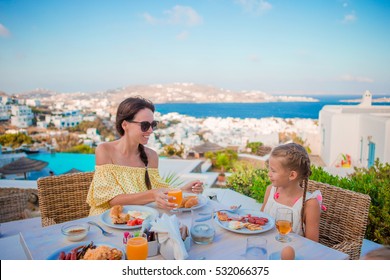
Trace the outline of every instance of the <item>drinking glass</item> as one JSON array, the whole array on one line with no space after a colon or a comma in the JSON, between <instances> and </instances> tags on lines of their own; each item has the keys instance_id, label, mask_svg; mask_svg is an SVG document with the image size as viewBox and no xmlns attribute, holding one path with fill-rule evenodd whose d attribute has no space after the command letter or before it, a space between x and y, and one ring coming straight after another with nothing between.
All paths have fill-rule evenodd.
<instances>
[{"instance_id":1,"label":"drinking glass","mask_svg":"<svg viewBox=\"0 0 390 280\"><path fill-rule=\"evenodd\" d=\"M245 259L250 260L266 260L267 258L267 241L265 238L256 236L257 237L248 237L247 240L246 246Z\"/></svg>"},{"instance_id":2,"label":"drinking glass","mask_svg":"<svg viewBox=\"0 0 390 280\"><path fill-rule=\"evenodd\" d=\"M128 239L126 246L126 250L127 260L146 260L148 255L148 245L147 241L146 234L142 234L142 235Z\"/></svg>"},{"instance_id":3,"label":"drinking glass","mask_svg":"<svg viewBox=\"0 0 390 280\"><path fill-rule=\"evenodd\" d=\"M168 200L169 202L177 204L177 208L179 208L183 199L183 197L182 190L178 189L176 189L168 191L168 196L169 196ZM173 199L174 198L176 199Z\"/></svg>"},{"instance_id":4,"label":"drinking glass","mask_svg":"<svg viewBox=\"0 0 390 280\"><path fill-rule=\"evenodd\" d=\"M191 210L191 225L190 234L193 241L197 244L210 244L213 240L215 235L215 231L213 215L214 210L210 205L206 205L201 208Z\"/></svg>"},{"instance_id":5,"label":"drinking glass","mask_svg":"<svg viewBox=\"0 0 390 280\"><path fill-rule=\"evenodd\" d=\"M293 212L291 209L285 208L278 208L276 212L276 220L275 224L277 229L279 233L275 238L277 241L282 242L290 242L291 238L286 235L291 232L292 228L293 220Z\"/></svg>"}]
</instances>

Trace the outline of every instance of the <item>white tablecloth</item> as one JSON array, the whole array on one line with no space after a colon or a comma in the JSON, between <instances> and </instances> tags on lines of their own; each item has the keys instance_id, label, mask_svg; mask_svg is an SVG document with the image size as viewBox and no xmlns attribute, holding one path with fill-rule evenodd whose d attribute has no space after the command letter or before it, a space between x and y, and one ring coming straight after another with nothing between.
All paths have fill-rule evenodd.
<instances>
[{"instance_id":1,"label":"white tablecloth","mask_svg":"<svg viewBox=\"0 0 390 280\"><path fill-rule=\"evenodd\" d=\"M203 259L220 260L230 259L231 260L242 260L245 249L247 235L231 232L215 224L216 234L213 243L205 245L192 244L189 254L189 259L199 260ZM43 228L36 226L36 220L29 221L24 219L26 226L20 230L33 259L45 259L55 251L72 244L61 233L61 228L62 224L55 225ZM339 260L348 259L348 255L297 235L291 234L293 241L287 244L295 248L297 259L310 259L319 260L323 259L334 260ZM84 241L87 245L90 241L112 244L118 248L123 248L122 238L124 230L107 227L101 221L99 216L82 218L80 221L94 221L98 223L108 230L114 232L113 236L107 237L102 235L100 230L93 226ZM259 234L267 239L268 243L268 255L277 254L286 244L274 240L277 233L276 228ZM2 224L3 239L10 235L17 225L19 226L23 225L23 221L6 223ZM190 212L182 212L177 214L179 220L190 228L191 218ZM1 259L15 259L17 256L5 253L1 255ZM207 202L212 203L217 209L226 208L226 206L214 201ZM150 259L162 259L162 255L158 255ZM28 224L34 224L33 228L28 228ZM5 240L1 245L8 244Z\"/></svg>"}]
</instances>

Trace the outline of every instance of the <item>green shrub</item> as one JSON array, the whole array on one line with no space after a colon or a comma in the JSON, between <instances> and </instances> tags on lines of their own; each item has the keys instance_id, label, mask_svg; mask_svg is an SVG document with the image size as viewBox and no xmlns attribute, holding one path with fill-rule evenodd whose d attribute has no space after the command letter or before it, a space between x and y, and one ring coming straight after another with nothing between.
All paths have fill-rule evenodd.
<instances>
[{"instance_id":1,"label":"green shrub","mask_svg":"<svg viewBox=\"0 0 390 280\"><path fill-rule=\"evenodd\" d=\"M238 160L238 156L237 152L234 151L229 149L225 149L225 150L213 152L211 151L205 153L205 158L211 160L213 168L216 168L222 170L230 171Z\"/></svg>"},{"instance_id":2,"label":"green shrub","mask_svg":"<svg viewBox=\"0 0 390 280\"><path fill-rule=\"evenodd\" d=\"M263 146L263 143L261 142L249 142L251 143L247 143L246 148L250 148L251 149L251 153L253 154L257 154L258 151L261 146Z\"/></svg>"},{"instance_id":3,"label":"green shrub","mask_svg":"<svg viewBox=\"0 0 390 280\"><path fill-rule=\"evenodd\" d=\"M172 156L177 156L182 157L184 152L184 145L175 144L171 144L169 145L165 145L163 148L163 152L160 154L163 156L171 157Z\"/></svg>"},{"instance_id":4,"label":"green shrub","mask_svg":"<svg viewBox=\"0 0 390 280\"><path fill-rule=\"evenodd\" d=\"M22 145L23 144L32 144L33 142L31 137L26 135L22 133L18 133L16 134L5 134L0 136L0 145L5 146L9 146L13 148L16 148Z\"/></svg>"},{"instance_id":5,"label":"green shrub","mask_svg":"<svg viewBox=\"0 0 390 280\"><path fill-rule=\"evenodd\" d=\"M226 187L236 191L240 193L253 198L257 201L261 203L263 202L266 188L270 183L268 176L268 171L265 169L258 169L254 168L251 164L242 162L236 164L234 168L234 172L227 179Z\"/></svg>"},{"instance_id":6,"label":"green shrub","mask_svg":"<svg viewBox=\"0 0 390 280\"><path fill-rule=\"evenodd\" d=\"M371 203L369 213L367 230L366 231L365 238L383 244L390 245L390 166L388 163L382 164L377 160L373 166L369 168L356 168L354 173L345 178L341 178L337 176L333 176L329 174L320 167L312 167L313 174L310 179L321 182L362 193L367 194L371 197Z\"/></svg>"},{"instance_id":7,"label":"green shrub","mask_svg":"<svg viewBox=\"0 0 390 280\"><path fill-rule=\"evenodd\" d=\"M95 153L95 149L87 145L81 144L82 145L78 145L73 147L63 152L69 153L73 153L88 154L93 154Z\"/></svg>"}]
</instances>

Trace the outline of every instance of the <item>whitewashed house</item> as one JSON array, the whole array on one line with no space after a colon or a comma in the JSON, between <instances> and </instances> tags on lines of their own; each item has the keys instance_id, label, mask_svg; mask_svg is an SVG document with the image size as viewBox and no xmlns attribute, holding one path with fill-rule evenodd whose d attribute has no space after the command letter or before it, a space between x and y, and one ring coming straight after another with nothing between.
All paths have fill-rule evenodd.
<instances>
[{"instance_id":1,"label":"whitewashed house","mask_svg":"<svg viewBox=\"0 0 390 280\"><path fill-rule=\"evenodd\" d=\"M51 120L55 126L56 127L61 129L65 128L74 127L81 123L83 119L82 115L81 115L79 110L72 110L74 111L70 111L55 113L54 112L52 117L51 115Z\"/></svg>"},{"instance_id":2,"label":"whitewashed house","mask_svg":"<svg viewBox=\"0 0 390 280\"><path fill-rule=\"evenodd\" d=\"M11 106L9 105L4 104L0 103L0 121L4 121L9 120L11 116L10 112L11 110Z\"/></svg>"},{"instance_id":3,"label":"whitewashed house","mask_svg":"<svg viewBox=\"0 0 390 280\"><path fill-rule=\"evenodd\" d=\"M11 108L11 124L19 128L26 128L32 125L33 115L31 108L27 106L23 105L22 106L16 105L12 105Z\"/></svg>"},{"instance_id":4,"label":"whitewashed house","mask_svg":"<svg viewBox=\"0 0 390 280\"><path fill-rule=\"evenodd\" d=\"M12 106L18 104L18 100L11 97L4 96L0 96L0 121L6 121L10 119L11 118L11 114Z\"/></svg>"},{"instance_id":5,"label":"whitewashed house","mask_svg":"<svg viewBox=\"0 0 390 280\"><path fill-rule=\"evenodd\" d=\"M37 99L27 99L25 103L27 103L25 104L29 106L36 107L41 106L41 101Z\"/></svg>"},{"instance_id":6,"label":"whitewashed house","mask_svg":"<svg viewBox=\"0 0 390 280\"><path fill-rule=\"evenodd\" d=\"M84 116L83 116L82 120L84 121L88 121L93 122L97 119L97 116L93 114L89 114Z\"/></svg>"},{"instance_id":7,"label":"whitewashed house","mask_svg":"<svg viewBox=\"0 0 390 280\"><path fill-rule=\"evenodd\" d=\"M19 100L14 97L8 96L0 96L0 103L7 104L11 104L15 105L19 104Z\"/></svg>"},{"instance_id":8,"label":"whitewashed house","mask_svg":"<svg viewBox=\"0 0 390 280\"><path fill-rule=\"evenodd\" d=\"M319 122L321 139L320 152L322 158L326 165L331 167L338 165L340 160L349 154L351 166L366 167L372 166L377 158L383 163L390 163L390 106L373 106L371 93L367 90L363 96L362 102L358 105L328 105L323 107L319 114Z\"/></svg>"}]
</instances>

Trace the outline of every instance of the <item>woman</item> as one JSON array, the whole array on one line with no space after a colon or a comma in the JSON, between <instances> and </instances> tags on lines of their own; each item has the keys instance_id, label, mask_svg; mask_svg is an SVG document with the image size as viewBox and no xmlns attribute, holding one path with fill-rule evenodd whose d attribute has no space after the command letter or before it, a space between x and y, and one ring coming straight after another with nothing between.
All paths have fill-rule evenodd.
<instances>
[{"instance_id":1,"label":"woman","mask_svg":"<svg viewBox=\"0 0 390 280\"><path fill-rule=\"evenodd\" d=\"M157 207L170 210L178 206L174 203L168 202L168 195L169 185L162 180L158 171L158 156L155 151L145 146L150 136L157 127L158 122L154 121L154 114L155 108L152 102L141 97L130 97L121 102L117 110L116 121L116 129L121 137L117 140L100 144L96 149L96 165L94 177L87 198L87 203L91 206L90 215L95 215L100 214L109 209L115 205L143 205L152 202L156 202ZM201 193L203 190L203 184L199 181L194 181L187 184L181 188L183 192Z\"/></svg>"}]
</instances>

